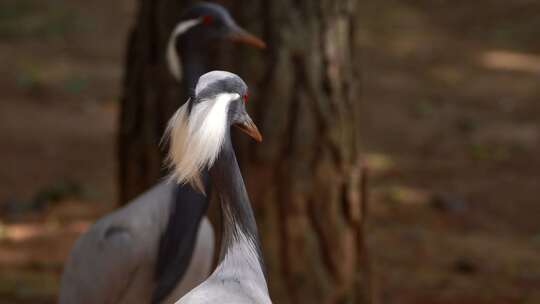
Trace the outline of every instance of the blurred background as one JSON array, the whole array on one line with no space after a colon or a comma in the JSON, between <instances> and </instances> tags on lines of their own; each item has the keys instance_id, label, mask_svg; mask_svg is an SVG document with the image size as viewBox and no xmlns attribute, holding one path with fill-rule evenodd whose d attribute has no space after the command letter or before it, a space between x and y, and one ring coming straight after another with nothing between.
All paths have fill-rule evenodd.
<instances>
[{"instance_id":1,"label":"blurred background","mask_svg":"<svg viewBox=\"0 0 540 304\"><path fill-rule=\"evenodd\" d=\"M358 0L357 56L359 60L358 128L363 161L369 168L370 213L365 231L375 289L382 303L540 303L540 203L537 192L540 188L540 39L540 2L528 0L428 1L394 1ZM115 147L125 48L128 32L135 21L136 1L1 0L0 5L0 257L0 303L54 303L64 260L73 242L95 219L116 207L117 185Z\"/></svg>"}]
</instances>

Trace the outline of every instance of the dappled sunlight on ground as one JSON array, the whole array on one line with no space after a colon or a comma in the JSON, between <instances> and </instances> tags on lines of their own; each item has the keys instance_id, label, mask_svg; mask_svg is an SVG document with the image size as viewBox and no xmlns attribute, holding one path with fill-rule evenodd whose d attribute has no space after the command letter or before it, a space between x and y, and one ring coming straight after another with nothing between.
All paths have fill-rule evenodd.
<instances>
[{"instance_id":1,"label":"dappled sunlight on ground","mask_svg":"<svg viewBox=\"0 0 540 304\"><path fill-rule=\"evenodd\" d=\"M540 2L527 0L507 1L391 0L387 1L362 1L362 22L358 42L361 49L362 88L358 123L364 152L363 159L370 169L371 202L367 236L373 259L378 290L384 303L469 304L540 303L540 206L537 193L540 188L540 102L540 41L530 35L540 27ZM0 6L0 64L6 71L0 74L2 97L0 104L0 157L3 166L0 175L0 303L54 303L63 262L77 236L97 218L113 208L115 197L115 132L125 36L134 10L131 1L96 1L88 2L21 0L5 0ZM25 23L17 27L18 17ZM37 15L36 23L27 22Z\"/></svg>"},{"instance_id":2,"label":"dappled sunlight on ground","mask_svg":"<svg viewBox=\"0 0 540 304\"><path fill-rule=\"evenodd\" d=\"M63 263L75 239L88 228L95 218L107 211L102 209L97 205L87 202L68 200L48 207L45 212L31 213L4 222L0 220L0 299L7 297L31 302L44 300L48 303L53 303L58 289L59 277Z\"/></svg>"},{"instance_id":3,"label":"dappled sunlight on ground","mask_svg":"<svg viewBox=\"0 0 540 304\"><path fill-rule=\"evenodd\" d=\"M57 223L28 223L6 224L1 226L1 231L0 240L13 243L27 242L33 239L50 237L57 234L61 231L70 233L79 234L85 231L89 226L91 222L89 221L79 221L70 223L66 226L61 226ZM0 253L0 261L4 260Z\"/></svg>"},{"instance_id":4,"label":"dappled sunlight on ground","mask_svg":"<svg viewBox=\"0 0 540 304\"><path fill-rule=\"evenodd\" d=\"M56 303L56 295L63 263L75 239L97 218L113 208L115 196L114 181L114 134L124 41L134 7L130 0L78 2L62 0L41 1L35 0L2 0L0 4L0 89L2 93L0 104L0 157L2 165L0 174L0 303Z\"/></svg>"},{"instance_id":5,"label":"dappled sunlight on ground","mask_svg":"<svg viewBox=\"0 0 540 304\"><path fill-rule=\"evenodd\" d=\"M480 60L483 64L486 67L494 69L512 71L533 73L537 76L540 76L540 55L522 53L513 51L499 50L491 50L493 51L488 51L481 55Z\"/></svg>"},{"instance_id":6,"label":"dappled sunlight on ground","mask_svg":"<svg viewBox=\"0 0 540 304\"><path fill-rule=\"evenodd\" d=\"M535 19L522 17L535 8L526 8L526 3L540 9L539 2L519 1L497 5L484 2L448 1L406 1L374 2L368 1L364 18L366 22L365 36L360 42L363 48L363 94L359 124L365 149L373 166L384 170L373 170L368 238L376 264L376 270L381 297L388 303L540 303L540 224L538 220L540 209L536 193L540 187L540 138L539 70L540 43L526 34L537 28Z\"/></svg>"}]
</instances>

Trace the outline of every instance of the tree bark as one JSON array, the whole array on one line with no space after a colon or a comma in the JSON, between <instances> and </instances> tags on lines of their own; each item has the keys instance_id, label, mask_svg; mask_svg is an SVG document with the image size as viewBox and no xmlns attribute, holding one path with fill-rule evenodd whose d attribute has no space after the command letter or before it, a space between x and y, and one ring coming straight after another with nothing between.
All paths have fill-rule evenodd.
<instances>
[{"instance_id":1,"label":"tree bark","mask_svg":"<svg viewBox=\"0 0 540 304\"><path fill-rule=\"evenodd\" d=\"M241 46L225 46L216 62L219 67L237 73L249 84L251 99L248 103L249 111L263 134L263 144L254 144L242 136L235 137L240 162L258 220L272 297L275 303L365 303L360 291L356 288L360 269L361 228L362 210L359 190L360 176L358 141L355 119L359 91L355 44L356 0L294 0L252 1L230 0L222 2L241 25L255 33L260 33L269 46L263 53ZM123 200L143 191L160 177L162 156L157 147L167 119L184 100L178 86L166 72L163 56L167 36L177 16L164 16L179 11L178 6L186 7L189 1L142 0L136 27L129 46L119 145L120 185Z\"/></svg>"},{"instance_id":2,"label":"tree bark","mask_svg":"<svg viewBox=\"0 0 540 304\"><path fill-rule=\"evenodd\" d=\"M119 194L118 203L123 205L158 182L161 177L166 173L163 163L165 150L159 146L167 121L185 100L187 95L182 86L176 82L167 69L165 61L165 52L169 34L181 15L183 8L195 1L154 0L138 0L139 7L135 25L128 40L127 47L123 88L121 103L117 149L118 156Z\"/></svg>"},{"instance_id":3,"label":"tree bark","mask_svg":"<svg viewBox=\"0 0 540 304\"><path fill-rule=\"evenodd\" d=\"M262 22L265 39L270 47L263 59L248 67L243 59L235 65L247 77L255 71L261 76L256 82L250 81L250 88L256 87L255 98L250 109L261 128L264 139L262 144L250 145L242 151L242 159L253 202L255 203L269 270L270 285L276 303L342 303L361 302L360 294L356 294L355 285L359 259L358 245L361 214L359 189L358 138L355 128L356 104L359 100L355 97L354 18L356 1L339 0L305 1L259 1L260 16L251 22Z\"/></svg>"}]
</instances>

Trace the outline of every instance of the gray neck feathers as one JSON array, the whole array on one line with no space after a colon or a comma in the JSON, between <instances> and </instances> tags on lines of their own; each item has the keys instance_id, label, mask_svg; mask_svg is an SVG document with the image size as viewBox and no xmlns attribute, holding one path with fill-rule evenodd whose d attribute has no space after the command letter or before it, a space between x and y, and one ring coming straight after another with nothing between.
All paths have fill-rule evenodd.
<instances>
[{"instance_id":1,"label":"gray neck feathers","mask_svg":"<svg viewBox=\"0 0 540 304\"><path fill-rule=\"evenodd\" d=\"M255 280L266 289L265 273L260 246L257 228L254 215L232 145L229 132L227 132L222 149L214 165L210 170L210 177L215 190L218 193L222 208L223 236L219 261L218 271L227 271L227 267L236 269L231 270L239 276L245 277L247 274L237 274L242 271L251 272L248 276L255 275L250 278Z\"/></svg>"},{"instance_id":2,"label":"gray neck feathers","mask_svg":"<svg viewBox=\"0 0 540 304\"><path fill-rule=\"evenodd\" d=\"M170 72L179 82L182 81L186 92L191 92L194 88L199 77L208 71L208 53L207 49L203 43L199 42L200 38L191 32L192 28L198 26L201 22L200 18L183 20L176 25L172 32L168 42L166 55L167 63Z\"/></svg>"},{"instance_id":3,"label":"gray neck feathers","mask_svg":"<svg viewBox=\"0 0 540 304\"><path fill-rule=\"evenodd\" d=\"M205 54L201 54L201 52L206 52L203 50L198 50L198 51L188 47L185 47L180 50L180 57L186 59L183 63L183 75L184 81L183 81L185 92L192 92L194 89L200 76L209 71L209 65L206 58Z\"/></svg>"}]
</instances>

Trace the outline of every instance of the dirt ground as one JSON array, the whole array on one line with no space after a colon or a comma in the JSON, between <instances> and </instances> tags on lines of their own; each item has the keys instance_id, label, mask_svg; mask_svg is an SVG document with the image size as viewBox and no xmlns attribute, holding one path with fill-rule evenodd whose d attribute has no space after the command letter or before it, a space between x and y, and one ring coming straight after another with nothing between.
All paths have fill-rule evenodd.
<instances>
[{"instance_id":1,"label":"dirt ground","mask_svg":"<svg viewBox=\"0 0 540 304\"><path fill-rule=\"evenodd\" d=\"M382 303L493 303L540 303L540 202L536 193L540 188L540 85L540 2L528 0L504 1L422 0L380 1L361 1L363 27L358 38L362 70L359 122L366 160L371 170L371 197L368 239L374 265L376 286ZM0 161L0 303L54 303L63 261L74 239L96 218L113 208L115 195L115 171L114 146L124 41L134 13L133 1L1 0L0 9Z\"/></svg>"}]
</instances>

